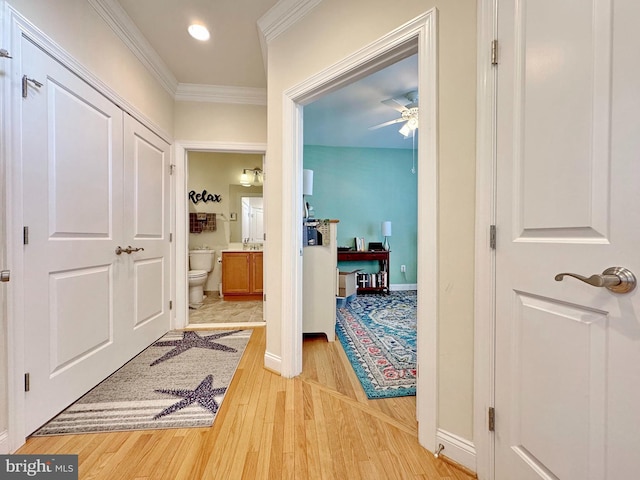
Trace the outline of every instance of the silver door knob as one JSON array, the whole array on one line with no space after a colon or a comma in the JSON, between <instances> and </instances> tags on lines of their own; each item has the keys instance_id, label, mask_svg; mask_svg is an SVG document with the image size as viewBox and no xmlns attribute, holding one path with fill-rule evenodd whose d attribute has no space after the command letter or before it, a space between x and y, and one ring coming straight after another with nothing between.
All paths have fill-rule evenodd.
<instances>
[{"instance_id":1,"label":"silver door knob","mask_svg":"<svg viewBox=\"0 0 640 480\"><path fill-rule=\"evenodd\" d=\"M0 272L0 282L9 282L10 280L10 271L8 270L3 270L1 271Z\"/></svg>"},{"instance_id":2,"label":"silver door knob","mask_svg":"<svg viewBox=\"0 0 640 480\"><path fill-rule=\"evenodd\" d=\"M593 286L600 287L604 287L616 293L628 293L635 289L637 283L635 275L629 270L623 267L611 267L604 270L601 275L596 274L589 277L585 277L581 275L570 273L560 273L555 276L555 281L562 281L565 276L572 277Z\"/></svg>"},{"instance_id":3,"label":"silver door knob","mask_svg":"<svg viewBox=\"0 0 640 480\"><path fill-rule=\"evenodd\" d=\"M128 247L123 249L123 248L119 246L115 248L115 252L117 255L121 255L123 253L131 254L131 253L140 251L144 251L144 248L140 247L136 248L129 246Z\"/></svg>"}]
</instances>

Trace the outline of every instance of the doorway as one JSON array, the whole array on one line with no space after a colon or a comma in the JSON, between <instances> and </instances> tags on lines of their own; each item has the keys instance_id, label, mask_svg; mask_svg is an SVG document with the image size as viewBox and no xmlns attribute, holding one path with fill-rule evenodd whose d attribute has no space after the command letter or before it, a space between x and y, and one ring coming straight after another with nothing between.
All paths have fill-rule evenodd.
<instances>
[{"instance_id":1,"label":"doorway","mask_svg":"<svg viewBox=\"0 0 640 480\"><path fill-rule=\"evenodd\" d=\"M241 214L241 193L250 196L261 196L264 185L247 187L241 186L241 175L245 169L264 168L264 155L266 151L266 144L229 144L214 142L176 142L174 152L176 160L175 176L176 186L176 205L175 222L176 252L186 252L182 254L176 254L176 278L183 278L183 282L177 282L175 295L176 313L173 328L184 328L188 326L192 328L231 327L240 324L234 321L210 323L205 321L190 326L189 290L188 279L190 249L206 247L214 252L211 281L204 291L217 298L220 294L221 266L221 254L224 250L235 249L242 249ZM198 193L202 199L203 190L208 190L204 197L209 196L209 202L199 201L203 205L208 204L206 210L216 214L216 225L215 232L210 232L207 238L190 233L189 213L197 213L193 207L194 203L191 198L198 199ZM199 181L207 183L189 183L189 163L213 163L217 165ZM254 318L247 322L243 321L241 326L264 326L264 318L261 312L258 319Z\"/></svg>"},{"instance_id":2,"label":"doorway","mask_svg":"<svg viewBox=\"0 0 640 480\"><path fill-rule=\"evenodd\" d=\"M326 94L410 55L417 53L419 58L419 86L422 102L426 107L421 114L421 127L418 132L419 148L417 155L418 173L418 237L420 241L418 252L418 263L421 267L418 272L418 350L429 353L420 356L421 375L418 382L417 414L419 421L419 442L429 450L435 450L437 407L436 387L437 347L437 239L438 235L437 214L438 207L436 93L436 12L435 8L340 63L284 92L282 170L295 172L295 181L284 185L284 211L289 212L283 219L283 231L282 252L288 252L282 258L282 290L293 293L293 302L283 305L281 330L282 339L281 372L284 377L298 376L302 369L302 258L289 252L299 252L302 246L298 225L293 219L302 218L302 202L293 200L302 197L302 146L301 125L304 106Z\"/></svg>"},{"instance_id":3,"label":"doorway","mask_svg":"<svg viewBox=\"0 0 640 480\"><path fill-rule=\"evenodd\" d=\"M367 375L361 377L370 395L385 396L390 392L384 386L394 374L394 391L415 394L415 364L416 354L415 305L417 281L417 170L415 165L416 141L415 135L400 133L405 126L402 114L409 111L408 104L418 112L418 56L414 54L326 95L304 107L304 170L313 172L313 185L305 196L309 213L319 219L334 219L338 250L355 249L354 238L364 238L362 250L382 249L382 223L389 220L393 225L389 263L385 260L384 274L380 274L380 260L337 262L340 271L359 271L361 281L383 280L385 287L395 291L385 293L359 290L356 297L339 302L346 310L335 311L335 287L328 300L319 290L315 278L317 268L309 265L319 247L304 246L304 314L303 373L306 378L318 370L314 365L324 346L311 335L330 327L318 320L318 311L329 317L333 305L337 334L335 343L323 345L337 357L334 364L344 364L345 354L353 364L347 363L347 377L351 370L363 371L360 362L370 358L367 349L355 355L352 351L359 343L347 341L345 317L360 318L380 352L385 351L383 337L378 337L382 323L377 323L373 310L391 308L403 312L402 321L386 326L384 339L395 338L396 353L404 344L402 359L389 353L382 368L380 357L366 366ZM415 422L415 398L394 398L402 408L387 409L403 415L408 424ZM338 391L343 394L353 394L370 408L383 407L384 401L368 402L356 394L361 390L356 381L354 391L349 387ZM335 278L335 258L328 255L324 262ZM327 379L325 386L345 387L344 382ZM366 379L378 378L371 386ZM325 303L332 302L325 311Z\"/></svg>"}]
</instances>

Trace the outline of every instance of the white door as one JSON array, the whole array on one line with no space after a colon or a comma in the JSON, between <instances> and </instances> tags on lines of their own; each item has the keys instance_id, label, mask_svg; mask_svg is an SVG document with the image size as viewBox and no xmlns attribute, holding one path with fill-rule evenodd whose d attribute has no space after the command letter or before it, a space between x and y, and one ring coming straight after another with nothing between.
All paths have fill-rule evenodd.
<instances>
[{"instance_id":1,"label":"white door","mask_svg":"<svg viewBox=\"0 0 640 480\"><path fill-rule=\"evenodd\" d=\"M120 315L129 322L124 326L122 342L130 343L128 351L139 352L169 329L170 264L169 241L170 195L170 149L168 144L126 113L124 119L124 205L122 246L140 250L120 255L122 281L120 285L123 289L117 305Z\"/></svg>"},{"instance_id":2,"label":"white door","mask_svg":"<svg viewBox=\"0 0 640 480\"><path fill-rule=\"evenodd\" d=\"M117 369L168 329L168 299L165 286L157 286L167 275L166 248L157 247L158 237L168 245L166 221L157 218L167 218L165 180L149 188L139 175L150 175L153 182L158 181L157 167L149 165L154 154L147 151L142 160L132 155L124 162L123 145L131 152L132 139L123 140L123 113L119 108L24 38L22 44L22 72L42 86L28 80L27 97L22 99L22 118L23 216L30 235L24 249L24 273L25 365L30 377L30 390L25 394L26 430L29 434ZM144 246L145 250L137 253L116 255L116 246ZM138 194L149 195L138 202Z\"/></svg>"},{"instance_id":3,"label":"white door","mask_svg":"<svg viewBox=\"0 0 640 480\"><path fill-rule=\"evenodd\" d=\"M608 267L620 266L640 275L640 28L640 3L635 0L538 0L532 1L500 0L498 4L498 35L499 43L497 133L497 206L495 407L496 411L495 479L503 480L559 479L564 480L627 480L638 476L638 449L640 443L640 289L622 295L566 277L561 281L553 280L557 273L600 274Z\"/></svg>"}]
</instances>

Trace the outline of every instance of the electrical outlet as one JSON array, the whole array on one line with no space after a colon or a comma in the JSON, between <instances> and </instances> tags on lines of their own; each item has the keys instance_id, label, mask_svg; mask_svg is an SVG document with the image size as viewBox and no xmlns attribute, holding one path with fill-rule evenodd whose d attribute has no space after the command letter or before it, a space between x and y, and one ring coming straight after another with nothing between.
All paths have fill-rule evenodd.
<instances>
[{"instance_id":1,"label":"electrical outlet","mask_svg":"<svg viewBox=\"0 0 640 480\"><path fill-rule=\"evenodd\" d=\"M401 265L400 269L401 273L406 273L406 265Z\"/></svg>"}]
</instances>

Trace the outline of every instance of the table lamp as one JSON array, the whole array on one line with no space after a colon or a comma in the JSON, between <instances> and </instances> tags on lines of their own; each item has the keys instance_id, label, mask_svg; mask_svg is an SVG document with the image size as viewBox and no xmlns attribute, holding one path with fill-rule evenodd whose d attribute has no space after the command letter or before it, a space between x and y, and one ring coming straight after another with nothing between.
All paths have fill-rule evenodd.
<instances>
[{"instance_id":1,"label":"table lamp","mask_svg":"<svg viewBox=\"0 0 640 480\"><path fill-rule=\"evenodd\" d=\"M388 239L392 234L392 230L391 221L383 221L381 225L382 237L383 235L384 239L383 246L384 250L389 251L390 247Z\"/></svg>"}]
</instances>

